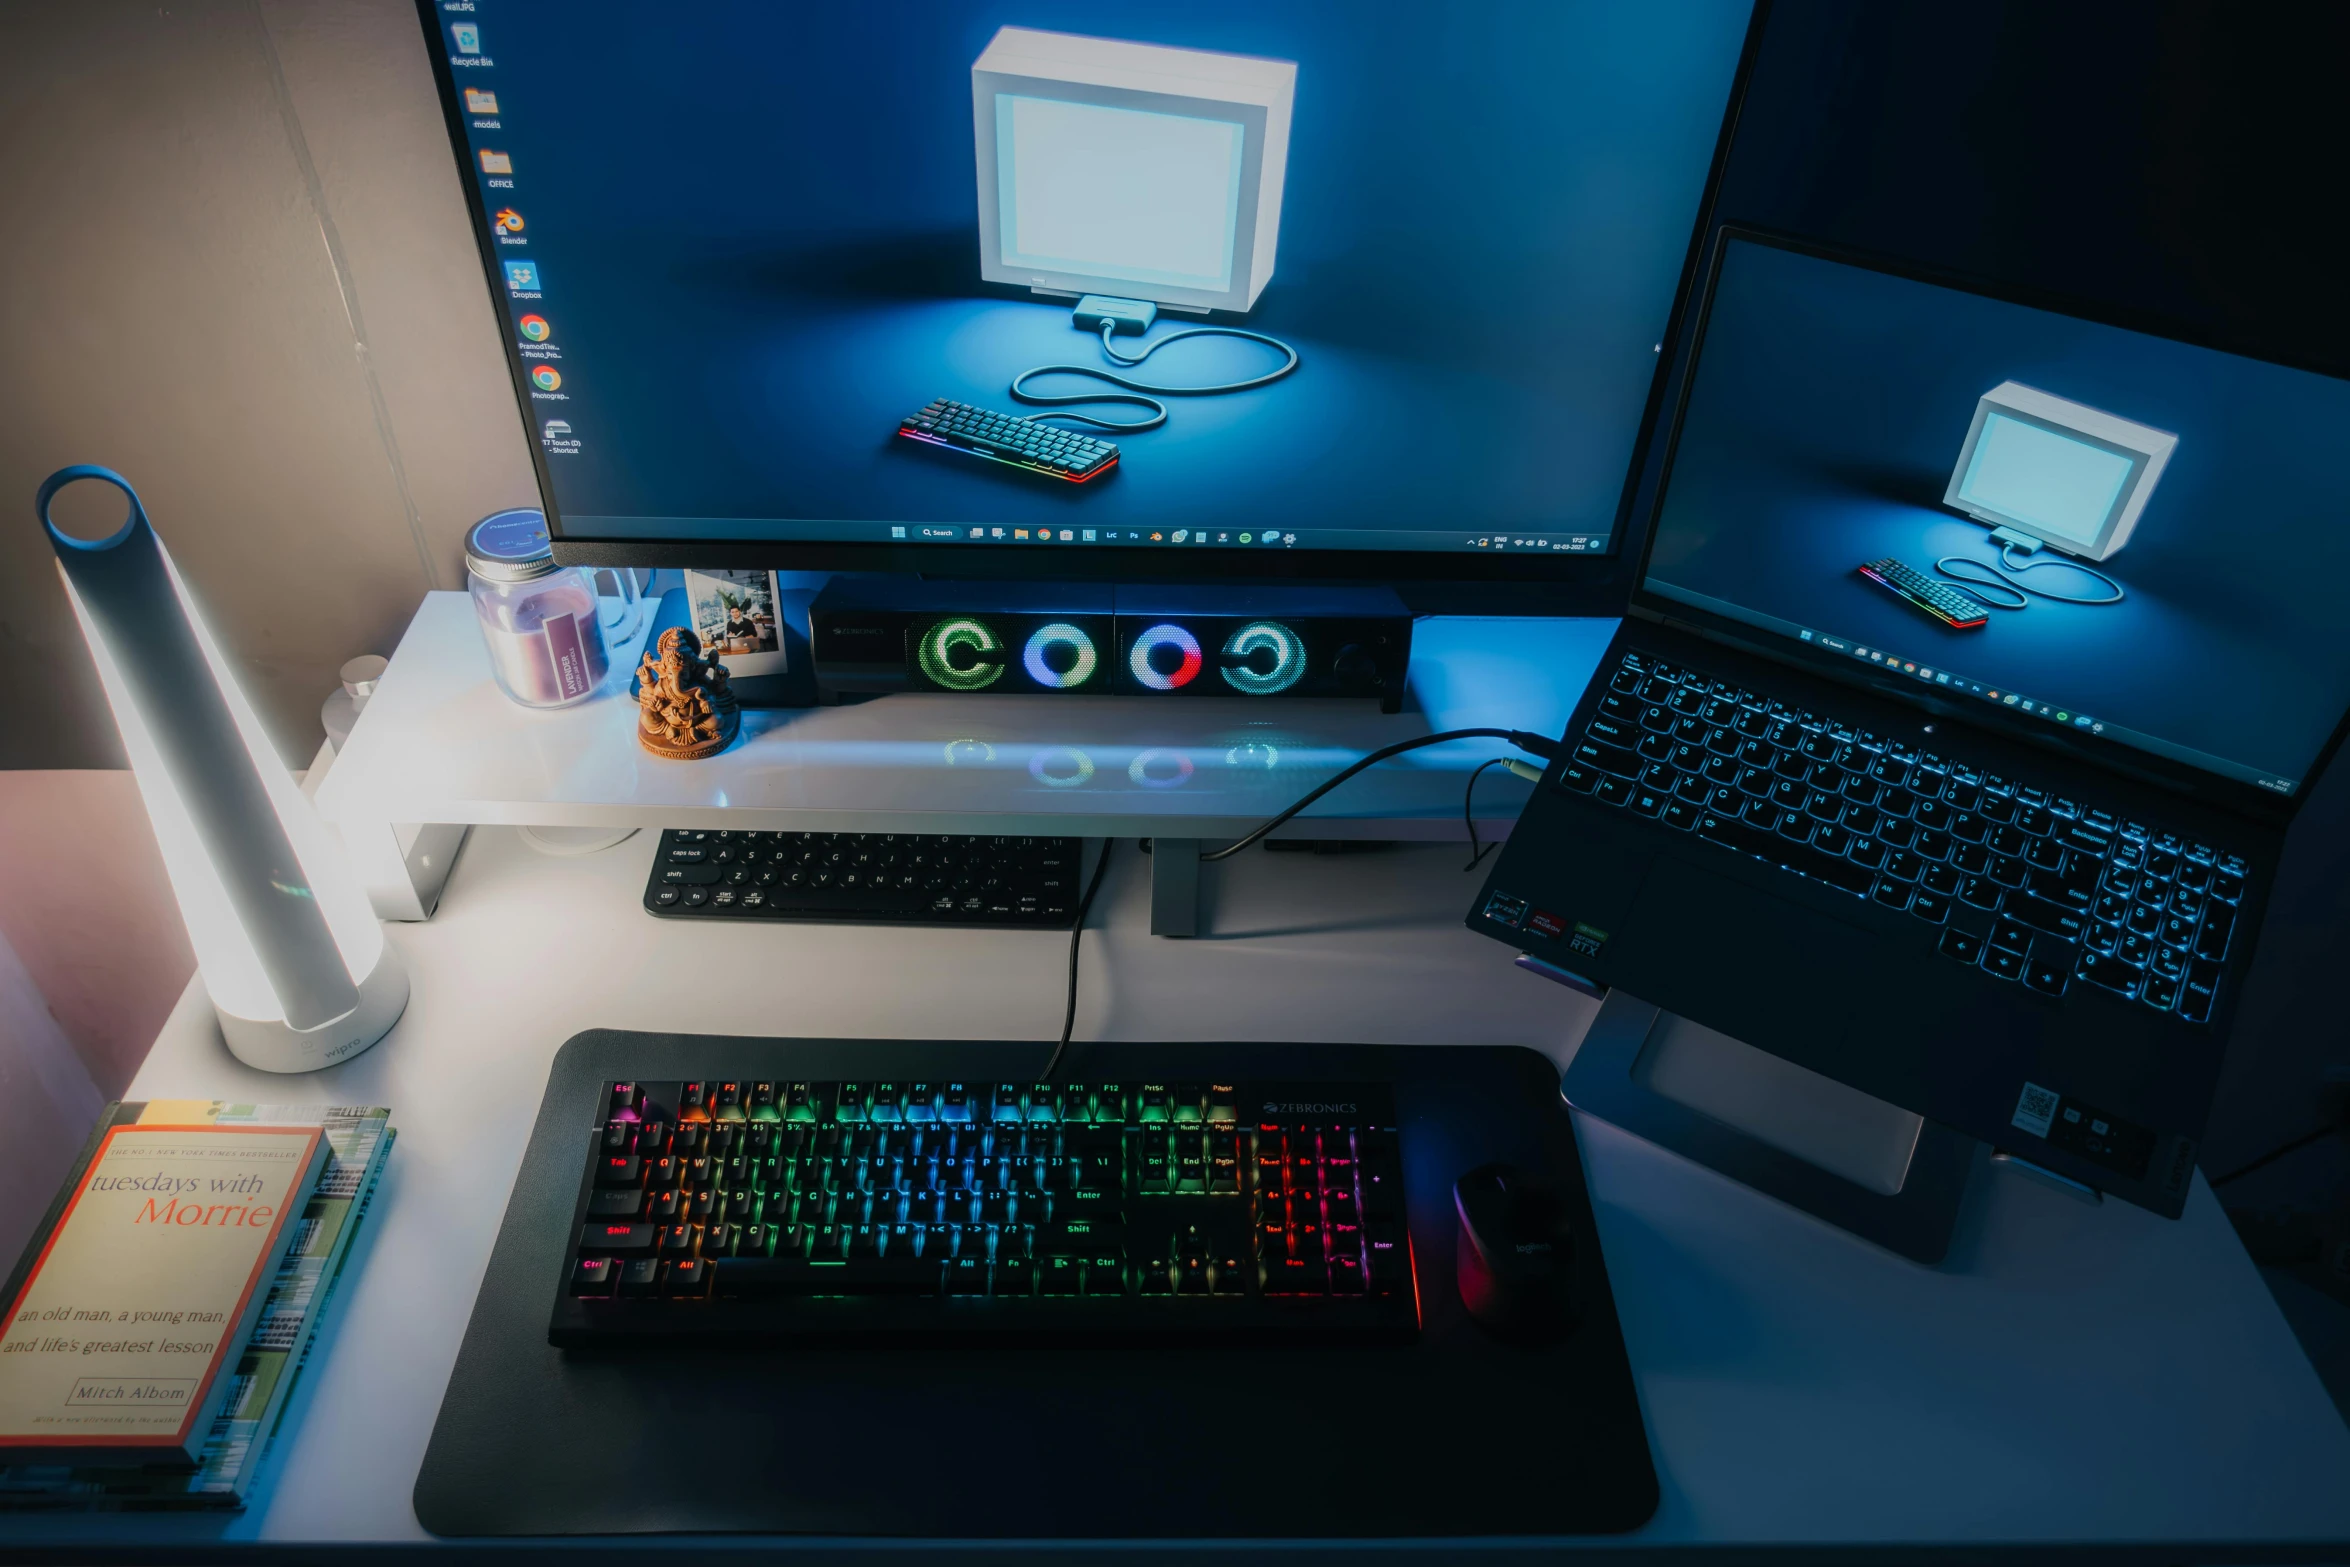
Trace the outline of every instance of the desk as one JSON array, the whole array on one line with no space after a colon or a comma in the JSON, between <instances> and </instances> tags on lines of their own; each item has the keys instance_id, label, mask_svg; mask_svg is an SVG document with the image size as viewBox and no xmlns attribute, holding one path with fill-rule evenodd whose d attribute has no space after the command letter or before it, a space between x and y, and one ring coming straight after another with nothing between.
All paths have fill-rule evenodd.
<instances>
[{"instance_id":1,"label":"desk","mask_svg":"<svg viewBox=\"0 0 2350 1567\"><path fill-rule=\"evenodd\" d=\"M1975 1188L1946 1267L1923 1270L1585 1117L1578 1124L1605 1251L1647 1417L1664 1499L1648 1527L1599 1547L1990 1542L2194 1541L2246 1560L2292 1542L2350 1542L2350 1437L2200 1177L2181 1222L2115 1203L2095 1207L1996 1172ZM409 1494L556 1048L581 1027L672 1027L675 975L719 979L690 1026L716 1033L1051 1038L1059 1024L1066 943L1060 933L655 922L638 908L653 835L580 859L545 858L502 827L473 834L433 922L391 928L415 979L408 1014L380 1046L312 1077L274 1078L234 1064L193 988L165 1029L132 1094L389 1103L401 1132L331 1337L297 1393L294 1434L248 1514L229 1520L140 1517L0 1518L0 1550L51 1559L70 1546L120 1545L144 1561L207 1544L422 1542ZM1467 932L1459 919L1475 884L1453 844L1341 857L1247 854L1214 869L1214 938L1170 943L1147 935L1147 867L1127 844L1105 882L1084 958L1079 1039L1245 1038L1523 1044L1566 1060L1596 1004L1511 968L1507 950Z\"/></svg>"}]
</instances>

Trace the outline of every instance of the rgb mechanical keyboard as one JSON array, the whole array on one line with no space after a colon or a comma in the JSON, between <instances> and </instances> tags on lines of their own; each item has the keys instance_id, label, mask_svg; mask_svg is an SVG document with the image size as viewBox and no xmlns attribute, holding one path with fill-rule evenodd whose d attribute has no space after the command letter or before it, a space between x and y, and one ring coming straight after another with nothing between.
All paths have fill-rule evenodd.
<instances>
[{"instance_id":1,"label":"rgb mechanical keyboard","mask_svg":"<svg viewBox=\"0 0 2350 1567\"><path fill-rule=\"evenodd\" d=\"M1987 623L1987 611L1980 601L1919 572L1897 559L1889 557L1867 562L1855 569L1865 578L1877 583L1939 623L1958 629L1976 629Z\"/></svg>"},{"instance_id":2,"label":"rgb mechanical keyboard","mask_svg":"<svg viewBox=\"0 0 2350 1567\"><path fill-rule=\"evenodd\" d=\"M1025 418L939 398L900 422L899 435L1078 483L1087 482L1109 471L1119 461L1119 448L1115 444Z\"/></svg>"},{"instance_id":3,"label":"rgb mechanical keyboard","mask_svg":"<svg viewBox=\"0 0 2350 1567\"><path fill-rule=\"evenodd\" d=\"M657 916L1066 928L1074 921L1081 842L1073 837L1052 837L666 830L661 835L644 898L645 908Z\"/></svg>"},{"instance_id":4,"label":"rgb mechanical keyboard","mask_svg":"<svg viewBox=\"0 0 2350 1567\"><path fill-rule=\"evenodd\" d=\"M1941 927L1940 953L2054 998L2084 982L2192 1023L2208 1022L2246 884L2244 859L2100 808L1909 746L1627 651L1570 753L1558 786Z\"/></svg>"},{"instance_id":5,"label":"rgb mechanical keyboard","mask_svg":"<svg viewBox=\"0 0 2350 1567\"><path fill-rule=\"evenodd\" d=\"M1383 1083L1275 1082L799 1082L746 1080L606 1083L598 1124L582 1133L584 1161L550 1341L566 1346L651 1337L1207 1340L1408 1341L1418 1333L1392 1096Z\"/></svg>"}]
</instances>

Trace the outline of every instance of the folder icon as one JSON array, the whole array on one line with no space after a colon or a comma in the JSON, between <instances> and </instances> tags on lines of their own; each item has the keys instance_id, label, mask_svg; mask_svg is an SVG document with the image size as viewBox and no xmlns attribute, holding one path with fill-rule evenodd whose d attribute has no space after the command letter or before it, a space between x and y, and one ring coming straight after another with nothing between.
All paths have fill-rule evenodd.
<instances>
[{"instance_id":1,"label":"folder icon","mask_svg":"<svg viewBox=\"0 0 2350 1567\"><path fill-rule=\"evenodd\" d=\"M494 115L500 112L495 92L472 88L466 88L464 96L467 111L473 114Z\"/></svg>"},{"instance_id":2,"label":"folder icon","mask_svg":"<svg viewBox=\"0 0 2350 1567\"><path fill-rule=\"evenodd\" d=\"M483 170L486 174L509 175L512 171L511 157L507 154L484 149L480 154L480 159Z\"/></svg>"}]
</instances>

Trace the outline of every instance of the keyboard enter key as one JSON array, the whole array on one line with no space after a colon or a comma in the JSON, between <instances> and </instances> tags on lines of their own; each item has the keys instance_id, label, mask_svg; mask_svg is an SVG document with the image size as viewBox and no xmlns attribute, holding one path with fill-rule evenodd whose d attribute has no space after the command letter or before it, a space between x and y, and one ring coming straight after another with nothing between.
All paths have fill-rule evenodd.
<instances>
[{"instance_id":1,"label":"keyboard enter key","mask_svg":"<svg viewBox=\"0 0 2350 1567\"><path fill-rule=\"evenodd\" d=\"M2076 943L2082 939L2088 923L2088 915L2080 910L2020 891L2006 899L2006 913L2015 920L2040 932Z\"/></svg>"}]
</instances>

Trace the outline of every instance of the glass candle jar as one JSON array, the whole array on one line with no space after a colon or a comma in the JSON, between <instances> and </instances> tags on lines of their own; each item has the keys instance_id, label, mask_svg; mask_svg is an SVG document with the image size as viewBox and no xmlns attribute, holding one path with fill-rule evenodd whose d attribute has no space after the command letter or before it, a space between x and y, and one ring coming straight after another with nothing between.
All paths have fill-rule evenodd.
<instances>
[{"instance_id":1,"label":"glass candle jar","mask_svg":"<svg viewBox=\"0 0 2350 1567\"><path fill-rule=\"evenodd\" d=\"M608 658L595 587L587 572L555 564L543 514L525 509L497 513L475 524L466 537L466 557L471 595L496 681L508 697L522 705L541 708L567 707L593 695L608 670Z\"/></svg>"}]
</instances>

